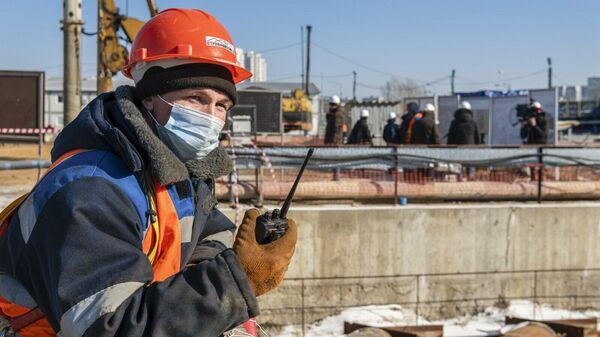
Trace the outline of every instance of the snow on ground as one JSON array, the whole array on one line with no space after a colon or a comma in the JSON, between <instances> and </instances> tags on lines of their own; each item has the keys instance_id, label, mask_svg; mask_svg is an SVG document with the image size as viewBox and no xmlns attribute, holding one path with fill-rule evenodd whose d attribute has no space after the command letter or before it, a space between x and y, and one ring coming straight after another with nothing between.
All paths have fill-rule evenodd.
<instances>
[{"instance_id":1,"label":"snow on ground","mask_svg":"<svg viewBox=\"0 0 600 337\"><path fill-rule=\"evenodd\" d=\"M535 304L530 301L511 301L507 308L489 307L477 315L456 317L452 319L436 321L429 321L422 317L417 317L414 310L405 308L399 305L367 306L357 307L344 310L338 315L329 317L308 326L305 331L305 337L326 337L343 336L343 321L381 327L394 326L418 325L435 324L444 326L444 337L495 336L499 335L504 326L505 316L510 316L540 320L568 319L600 317L600 311L572 311L555 308L549 305L541 304ZM271 337L295 337L301 335L301 326L286 326L278 333Z\"/></svg>"}]
</instances>

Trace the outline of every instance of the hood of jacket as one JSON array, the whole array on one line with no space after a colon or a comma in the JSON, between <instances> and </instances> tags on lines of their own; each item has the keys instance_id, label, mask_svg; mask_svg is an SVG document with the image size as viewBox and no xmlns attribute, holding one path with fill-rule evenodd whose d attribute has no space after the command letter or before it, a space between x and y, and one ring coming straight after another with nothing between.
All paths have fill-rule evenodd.
<instances>
[{"instance_id":1,"label":"hood of jacket","mask_svg":"<svg viewBox=\"0 0 600 337\"><path fill-rule=\"evenodd\" d=\"M402 121L408 121L413 118L416 113L414 113L409 112L401 116Z\"/></svg>"},{"instance_id":2,"label":"hood of jacket","mask_svg":"<svg viewBox=\"0 0 600 337\"><path fill-rule=\"evenodd\" d=\"M51 154L53 162L61 155L71 150L78 149L90 149L111 151L117 154L132 172L137 172L147 167L160 185L167 185L182 181L189 177L197 179L212 179L230 173L232 168L232 163L225 150L220 146L211 152L204 158L199 160L195 159L184 163L157 137L144 118L142 113L148 113L135 98L134 87L126 86L121 86L113 92L101 94L84 108L75 120L64 128L55 141Z\"/></svg>"},{"instance_id":3,"label":"hood of jacket","mask_svg":"<svg viewBox=\"0 0 600 337\"><path fill-rule=\"evenodd\" d=\"M422 114L422 118L425 119L431 120L435 120L435 113L431 111L423 111Z\"/></svg>"},{"instance_id":4,"label":"hood of jacket","mask_svg":"<svg viewBox=\"0 0 600 337\"><path fill-rule=\"evenodd\" d=\"M461 108L461 109L456 110L454 114L454 118L458 121L463 122L465 122L473 120L473 114L471 110Z\"/></svg>"}]
</instances>

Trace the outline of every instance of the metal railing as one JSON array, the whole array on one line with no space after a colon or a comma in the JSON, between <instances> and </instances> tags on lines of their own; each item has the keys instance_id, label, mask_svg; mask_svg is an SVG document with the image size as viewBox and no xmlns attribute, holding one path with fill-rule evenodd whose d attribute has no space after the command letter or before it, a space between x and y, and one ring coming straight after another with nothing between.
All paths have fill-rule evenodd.
<instances>
[{"instance_id":1,"label":"metal railing","mask_svg":"<svg viewBox=\"0 0 600 337\"><path fill-rule=\"evenodd\" d=\"M297 195L297 199L333 199L348 200L389 199L401 204L405 199L416 201L479 200L534 200L538 202L546 200L600 199L600 193L596 192L596 185L600 189L600 148L566 147L343 147L317 147L308 167ZM278 200L284 197L307 151L307 147L261 147L253 146L229 148L236 165L233 174L237 179L219 180L217 186L217 195L223 200L252 199L260 205L264 199Z\"/></svg>"}]
</instances>

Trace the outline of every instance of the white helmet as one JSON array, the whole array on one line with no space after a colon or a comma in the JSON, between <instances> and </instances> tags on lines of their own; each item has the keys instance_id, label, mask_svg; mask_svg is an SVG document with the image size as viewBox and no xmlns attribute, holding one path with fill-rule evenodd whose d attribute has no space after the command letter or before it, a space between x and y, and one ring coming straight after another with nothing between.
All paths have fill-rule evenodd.
<instances>
[{"instance_id":1,"label":"white helmet","mask_svg":"<svg viewBox=\"0 0 600 337\"><path fill-rule=\"evenodd\" d=\"M471 105L468 101L465 101L461 102L461 108L463 109L470 110L472 109Z\"/></svg>"},{"instance_id":2,"label":"white helmet","mask_svg":"<svg viewBox=\"0 0 600 337\"><path fill-rule=\"evenodd\" d=\"M335 95L334 95L330 97L329 102L331 104L335 104L339 105L341 102L341 100L339 96Z\"/></svg>"},{"instance_id":3,"label":"white helmet","mask_svg":"<svg viewBox=\"0 0 600 337\"><path fill-rule=\"evenodd\" d=\"M435 107L434 105L429 103L430 104L426 104L424 111L431 112L435 112Z\"/></svg>"},{"instance_id":4,"label":"white helmet","mask_svg":"<svg viewBox=\"0 0 600 337\"><path fill-rule=\"evenodd\" d=\"M369 111L365 109L366 110L362 110L360 114L361 119L362 118L365 117L369 117Z\"/></svg>"},{"instance_id":5,"label":"white helmet","mask_svg":"<svg viewBox=\"0 0 600 337\"><path fill-rule=\"evenodd\" d=\"M397 118L397 114L394 112L390 112L389 115L389 119L395 119Z\"/></svg>"},{"instance_id":6,"label":"white helmet","mask_svg":"<svg viewBox=\"0 0 600 337\"><path fill-rule=\"evenodd\" d=\"M542 106L540 102L536 101L532 103L531 107L537 109L542 109Z\"/></svg>"}]
</instances>

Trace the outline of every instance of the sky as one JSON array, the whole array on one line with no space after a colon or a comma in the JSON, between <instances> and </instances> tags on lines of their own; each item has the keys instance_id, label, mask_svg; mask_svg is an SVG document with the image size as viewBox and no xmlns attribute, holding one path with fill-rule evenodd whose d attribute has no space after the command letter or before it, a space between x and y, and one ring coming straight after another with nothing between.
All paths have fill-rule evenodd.
<instances>
[{"instance_id":1,"label":"sky","mask_svg":"<svg viewBox=\"0 0 600 337\"><path fill-rule=\"evenodd\" d=\"M301 67L301 26L312 25L311 66L311 79L326 94L352 95L352 70L357 72L357 98L381 94L380 88L393 76L414 79L430 94L447 94L450 90L449 74L456 69L456 91L494 90L547 87L547 56L552 58L555 75L553 79L555 85L584 85L588 76L600 76L600 25L596 16L600 11L600 0L561 1L547 0L412 0L306 0L302 1L250 0L193 1L189 0L156 0L158 8L180 7L204 9L218 18L228 29L237 47L262 53L268 62L268 79L278 81L300 81ZM0 10L0 70L45 70L48 77L62 76L62 0L6 0ZM83 76L94 76L96 64L96 36L83 36ZM145 0L115 0L122 13L145 21L150 17ZM84 29L88 32L96 32L97 1L83 0Z\"/></svg>"}]
</instances>

